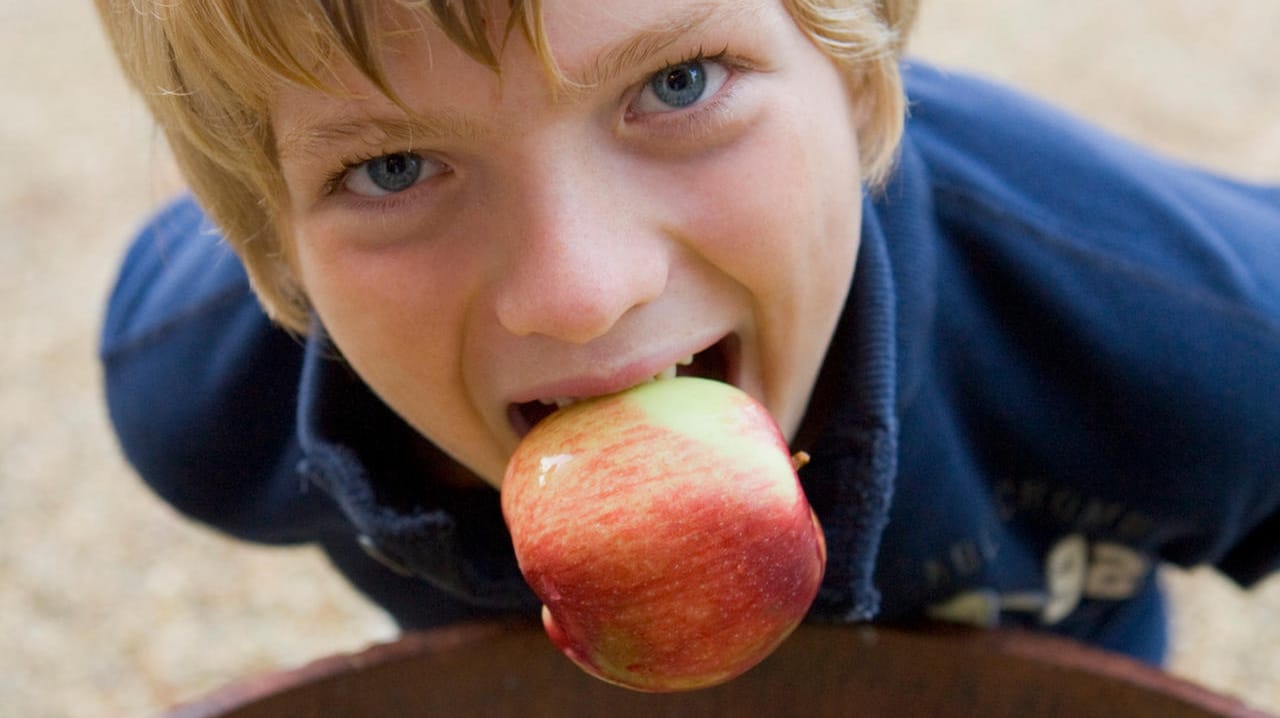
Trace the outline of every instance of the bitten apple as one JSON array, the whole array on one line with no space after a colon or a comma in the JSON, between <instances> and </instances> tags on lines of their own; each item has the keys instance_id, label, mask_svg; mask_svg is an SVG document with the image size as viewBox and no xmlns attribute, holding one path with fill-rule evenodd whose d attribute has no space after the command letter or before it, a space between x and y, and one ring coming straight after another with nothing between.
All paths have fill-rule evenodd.
<instances>
[{"instance_id":1,"label":"bitten apple","mask_svg":"<svg viewBox=\"0 0 1280 718\"><path fill-rule=\"evenodd\" d=\"M621 686L646 691L689 690L724 682L751 668L773 651L799 624L814 599L825 568L826 552L822 531L802 491L784 438L766 409L736 387L704 379L678 378L653 382L616 394L570 405L539 423L524 439L509 462L500 498L522 573L543 604L543 623L550 638L568 657L592 675Z\"/></svg>"}]
</instances>

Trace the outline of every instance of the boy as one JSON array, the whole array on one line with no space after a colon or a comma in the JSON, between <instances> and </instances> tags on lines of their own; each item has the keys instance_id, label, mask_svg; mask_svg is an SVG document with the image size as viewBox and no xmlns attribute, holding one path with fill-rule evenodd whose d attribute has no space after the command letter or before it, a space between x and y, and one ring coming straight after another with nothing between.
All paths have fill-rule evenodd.
<instances>
[{"instance_id":1,"label":"boy","mask_svg":"<svg viewBox=\"0 0 1280 718\"><path fill-rule=\"evenodd\" d=\"M1166 647L1156 562L1212 563L1245 585L1276 569L1280 548L1280 191L1228 181L1153 157L1023 98L975 80L897 65L915 3L847 0L562 0L552 3L259 3L221 1L150 3L98 1L125 70L152 106L196 195L163 211L134 244L112 297L102 341L109 406L127 456L158 492L195 517L251 540L321 543L339 569L408 629L537 606L515 567L496 494L508 454L528 428L562 402L622 389L673 370L735 383L765 403L796 447L813 455L800 477L826 531L831 561L812 616L818 620L935 618L1041 627L1158 663Z\"/></svg>"}]
</instances>

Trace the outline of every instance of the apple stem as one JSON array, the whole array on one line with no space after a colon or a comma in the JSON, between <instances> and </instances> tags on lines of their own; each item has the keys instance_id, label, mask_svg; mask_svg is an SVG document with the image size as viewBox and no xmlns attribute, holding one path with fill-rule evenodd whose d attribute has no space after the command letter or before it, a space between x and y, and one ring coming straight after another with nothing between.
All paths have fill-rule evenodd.
<instances>
[{"instance_id":1,"label":"apple stem","mask_svg":"<svg viewBox=\"0 0 1280 718\"><path fill-rule=\"evenodd\" d=\"M794 470L798 471L810 462L810 455L803 451L797 451L791 458L792 463Z\"/></svg>"}]
</instances>

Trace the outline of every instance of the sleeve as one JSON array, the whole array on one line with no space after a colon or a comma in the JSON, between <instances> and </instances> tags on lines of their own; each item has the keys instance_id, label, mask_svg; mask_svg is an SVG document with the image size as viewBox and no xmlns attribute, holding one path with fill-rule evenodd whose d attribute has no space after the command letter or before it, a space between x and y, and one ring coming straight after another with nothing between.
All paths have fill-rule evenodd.
<instances>
[{"instance_id":1,"label":"sleeve","mask_svg":"<svg viewBox=\"0 0 1280 718\"><path fill-rule=\"evenodd\" d=\"M983 458L1011 473L1052 477L1079 497L1102 497L1134 518L1116 534L1162 559L1182 565L1212 564L1241 585L1249 585L1280 569L1280 187L1229 179L1159 156L1039 103L978 80L921 66L912 71L914 138L929 158L937 205L947 224L958 278L946 299L947 317L964 343L953 351L964 405L980 420L1001 419L997 436L1020 439L990 448ZM1001 377L988 386L970 377ZM965 306L981 307L981 313L962 314Z\"/></svg>"},{"instance_id":2,"label":"sleeve","mask_svg":"<svg viewBox=\"0 0 1280 718\"><path fill-rule=\"evenodd\" d=\"M1223 413L1235 438L1224 446L1223 452L1237 456L1242 468L1239 474L1224 473L1220 480L1236 489L1231 492L1239 503L1238 521L1224 524L1228 539L1214 564L1241 585L1250 586L1280 569L1280 187L1252 186L1201 176L1204 187L1199 197L1206 207L1217 209L1217 222L1208 225L1206 242L1226 258L1238 287L1231 303L1220 312L1208 312L1205 321L1223 329L1227 340L1219 342L1209 331L1202 346L1203 362L1222 369L1213 383L1235 410Z\"/></svg>"},{"instance_id":3,"label":"sleeve","mask_svg":"<svg viewBox=\"0 0 1280 718\"><path fill-rule=\"evenodd\" d=\"M1237 475L1226 471L1220 478L1240 504L1237 521L1224 524L1228 539L1214 561L1217 568L1245 587L1254 584L1280 568L1280 187L1251 185L1201 174L1189 178L1182 199L1186 205L1204 208L1191 216L1201 221L1208 252L1223 257L1221 275L1230 276L1233 289L1221 310L1205 313L1204 322L1222 330L1223 341L1207 330L1200 361L1219 369L1213 384L1234 410L1221 412L1235 440L1224 442L1223 452L1236 456L1242 468ZM1219 415L1209 415L1208 421L1218 421Z\"/></svg>"},{"instance_id":4,"label":"sleeve","mask_svg":"<svg viewBox=\"0 0 1280 718\"><path fill-rule=\"evenodd\" d=\"M331 502L301 479L296 468L301 456L295 431L297 391L303 353L302 342L271 323L256 301L242 266L192 199L184 196L158 213L134 240L109 298L99 349L109 415L125 457L154 491L186 515L243 539L274 543L294 543L313 539L339 517Z\"/></svg>"}]
</instances>

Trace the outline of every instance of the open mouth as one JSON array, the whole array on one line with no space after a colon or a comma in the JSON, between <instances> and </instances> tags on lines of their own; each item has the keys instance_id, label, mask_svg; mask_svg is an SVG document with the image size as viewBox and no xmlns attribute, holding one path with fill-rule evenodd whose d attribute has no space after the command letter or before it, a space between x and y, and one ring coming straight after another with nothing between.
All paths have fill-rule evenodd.
<instances>
[{"instance_id":1,"label":"open mouth","mask_svg":"<svg viewBox=\"0 0 1280 718\"><path fill-rule=\"evenodd\" d=\"M736 335L729 335L710 347L672 365L653 377L650 381L658 381L679 376L696 377L732 383L733 377L732 360L738 350ZM514 404L508 407L509 421L518 436L522 438L538 423L562 407L588 397L555 397Z\"/></svg>"}]
</instances>

